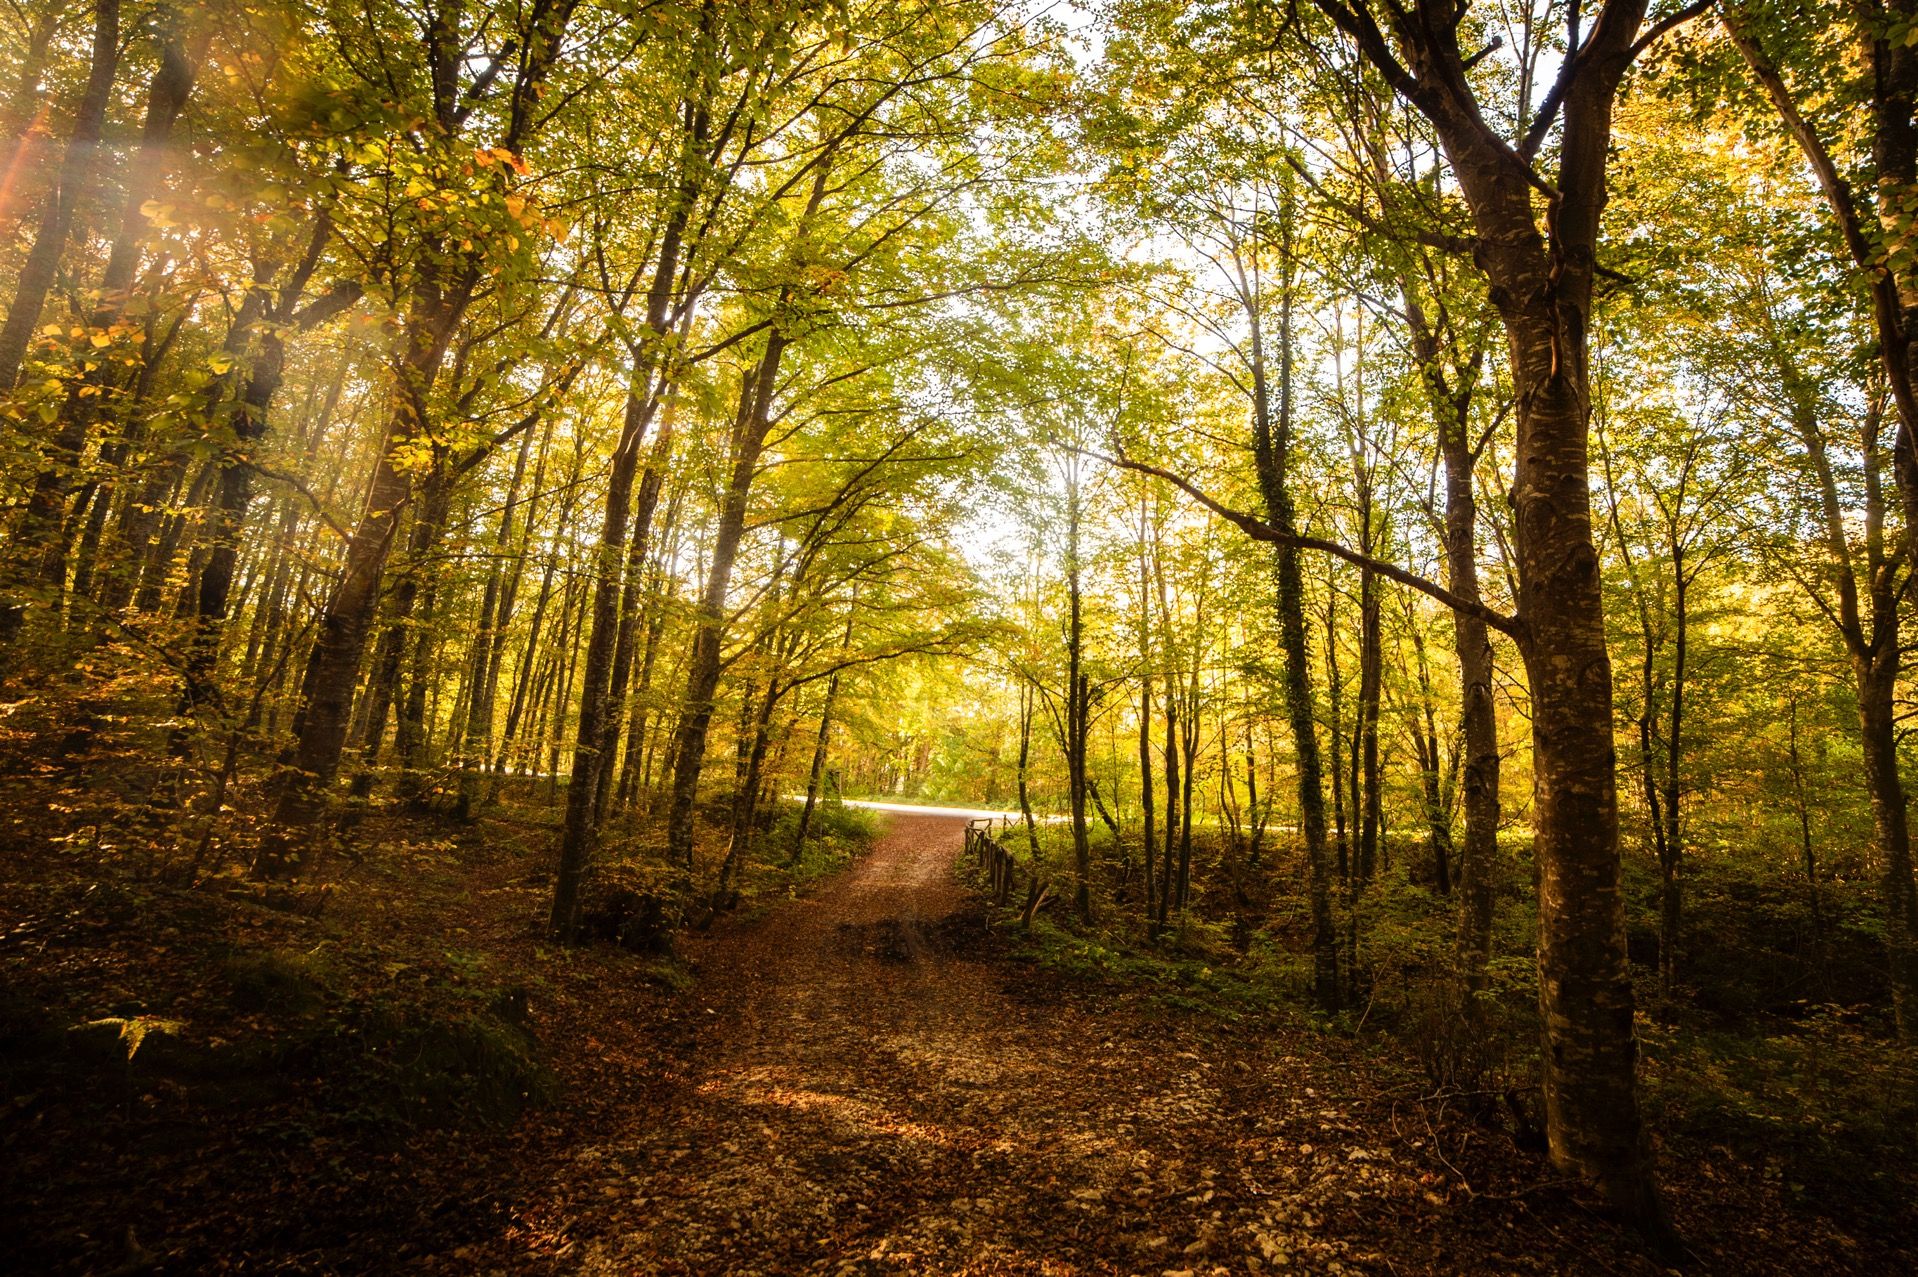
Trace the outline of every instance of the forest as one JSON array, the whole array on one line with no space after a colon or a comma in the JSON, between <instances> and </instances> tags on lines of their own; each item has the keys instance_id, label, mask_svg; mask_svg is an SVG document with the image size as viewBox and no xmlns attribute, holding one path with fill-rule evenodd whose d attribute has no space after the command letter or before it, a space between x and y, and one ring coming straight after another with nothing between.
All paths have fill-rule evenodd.
<instances>
[{"instance_id":1,"label":"forest","mask_svg":"<svg viewBox=\"0 0 1918 1277\"><path fill-rule=\"evenodd\" d=\"M1918 902L1905 781L1918 757L1918 0L0 0L0 1241L15 1272L958 1273L1898 1273L1918 1245Z\"/></svg>"}]
</instances>

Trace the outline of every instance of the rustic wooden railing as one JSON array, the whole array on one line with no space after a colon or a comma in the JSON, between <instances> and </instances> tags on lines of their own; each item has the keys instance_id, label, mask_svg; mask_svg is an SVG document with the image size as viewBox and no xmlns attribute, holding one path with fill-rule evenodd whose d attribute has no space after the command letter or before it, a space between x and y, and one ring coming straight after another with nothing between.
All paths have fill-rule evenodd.
<instances>
[{"instance_id":1,"label":"rustic wooden railing","mask_svg":"<svg viewBox=\"0 0 1918 1277\"><path fill-rule=\"evenodd\" d=\"M1017 859L1005 844L1004 837L1011 827L1009 817L981 817L968 819L965 837L965 853L975 859L985 880L989 898L997 905L1006 906L1022 881L1027 889L1022 921L1029 925L1033 916L1050 898L1050 884L1037 876L1035 866L1021 867Z\"/></svg>"}]
</instances>

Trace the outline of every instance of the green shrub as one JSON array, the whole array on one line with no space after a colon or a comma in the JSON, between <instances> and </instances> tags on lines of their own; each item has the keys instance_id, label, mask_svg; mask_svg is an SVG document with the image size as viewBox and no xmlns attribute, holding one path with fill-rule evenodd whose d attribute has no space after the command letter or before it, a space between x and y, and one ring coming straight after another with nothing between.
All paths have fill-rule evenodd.
<instances>
[{"instance_id":1,"label":"green shrub","mask_svg":"<svg viewBox=\"0 0 1918 1277\"><path fill-rule=\"evenodd\" d=\"M1668 1140L1734 1147L1762 1160L1761 1173L1782 1179L1786 1190L1832 1207L1891 1218L1906 1213L1918 1174L1918 1052L1885 1042L1861 1016L1822 1010L1777 1032L1721 1032L1642 1021L1648 1119Z\"/></svg>"},{"instance_id":2,"label":"green shrub","mask_svg":"<svg viewBox=\"0 0 1918 1277\"><path fill-rule=\"evenodd\" d=\"M300 1015L316 1010L326 998L330 985L324 965L317 955L279 950L255 952L234 952L222 964L232 989L232 1002L237 1009L247 1012L272 1011Z\"/></svg>"}]
</instances>

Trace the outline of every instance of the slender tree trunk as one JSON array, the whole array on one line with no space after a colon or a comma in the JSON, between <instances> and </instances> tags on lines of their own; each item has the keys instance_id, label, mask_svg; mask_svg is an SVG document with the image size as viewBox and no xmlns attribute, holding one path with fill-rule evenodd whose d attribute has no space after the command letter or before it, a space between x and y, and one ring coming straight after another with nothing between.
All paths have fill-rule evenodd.
<instances>
[{"instance_id":1,"label":"slender tree trunk","mask_svg":"<svg viewBox=\"0 0 1918 1277\"><path fill-rule=\"evenodd\" d=\"M422 804L428 792L427 772L430 723L429 697L438 690L435 668L439 634L439 557L449 515L452 476L435 473L429 479L415 522L417 556L409 555L408 571L418 580L414 614L406 626L405 696L401 701L395 729L395 754L398 765L397 796L409 808Z\"/></svg>"},{"instance_id":2,"label":"slender tree trunk","mask_svg":"<svg viewBox=\"0 0 1918 1277\"><path fill-rule=\"evenodd\" d=\"M1164 843L1161 855L1157 894L1158 910L1155 922L1155 935L1168 925L1174 892L1173 873L1181 823L1179 769L1179 698L1173 689L1168 671L1165 701L1165 726L1163 760L1166 801Z\"/></svg>"},{"instance_id":3,"label":"slender tree trunk","mask_svg":"<svg viewBox=\"0 0 1918 1277\"><path fill-rule=\"evenodd\" d=\"M104 124L119 56L120 0L97 0L89 74L81 96L55 188L46 195L40 226L18 276L4 323L0 323L0 395L13 389L66 247L78 208L89 195L97 167ZM0 660L11 661L11 648L25 619L28 600L22 596L53 541L58 539L64 487L44 491L38 483L13 536L15 564L7 570L7 596L0 599ZM63 433L50 440L49 471L64 480L78 456L78 445Z\"/></svg>"},{"instance_id":4,"label":"slender tree trunk","mask_svg":"<svg viewBox=\"0 0 1918 1277\"><path fill-rule=\"evenodd\" d=\"M1153 720L1152 679L1148 670L1141 676L1138 729L1138 749L1140 769L1140 795L1143 828L1142 843L1142 868L1145 914L1149 923L1152 919L1155 899L1153 868L1156 843L1156 824L1151 737L1151 728Z\"/></svg>"},{"instance_id":5,"label":"slender tree trunk","mask_svg":"<svg viewBox=\"0 0 1918 1277\"><path fill-rule=\"evenodd\" d=\"M395 749L402 771L399 797L410 802L413 796L405 771L418 763L417 723L424 717L424 671L419 659L431 619L432 585L427 562L438 546L450 502L452 481L441 462L420 483L406 550L389 592L384 627L375 646L370 675L360 698L354 734L361 751L350 794L358 801L372 794L389 718L396 699L402 705L395 734ZM406 675L406 697L401 698L402 675ZM415 688L421 694L417 704L410 703Z\"/></svg>"},{"instance_id":6,"label":"slender tree trunk","mask_svg":"<svg viewBox=\"0 0 1918 1277\"><path fill-rule=\"evenodd\" d=\"M1671 687L1671 707L1659 782L1661 811L1654 809L1654 819L1662 815L1663 825L1657 843L1661 879L1660 908L1660 978L1669 995L1676 986L1683 916L1681 794L1681 771L1689 631L1689 584L1681 547L1673 546L1675 586L1673 621L1674 660Z\"/></svg>"},{"instance_id":7,"label":"slender tree trunk","mask_svg":"<svg viewBox=\"0 0 1918 1277\"><path fill-rule=\"evenodd\" d=\"M1798 699L1794 696L1790 703L1789 716L1788 756L1792 779L1794 805L1800 832L1802 862L1806 881L1813 933L1813 949L1821 985L1827 982L1826 958L1827 948L1826 929L1817 859L1813 840L1803 765L1799 744L1798 717Z\"/></svg>"},{"instance_id":8,"label":"slender tree trunk","mask_svg":"<svg viewBox=\"0 0 1918 1277\"><path fill-rule=\"evenodd\" d=\"M513 550L516 509L535 434L528 429L518 450L493 545L493 554L483 590L475 635L471 646L468 682L471 689L463 722L459 752L460 777L456 809L456 818L468 822L475 816L483 794L484 763L489 750L501 650L499 638L504 631L509 607L506 560ZM551 417L541 443L541 465L533 480L536 493L543 470L545 446L551 435ZM514 571L523 560L514 555Z\"/></svg>"},{"instance_id":9,"label":"slender tree trunk","mask_svg":"<svg viewBox=\"0 0 1918 1277\"><path fill-rule=\"evenodd\" d=\"M803 854L805 842L810 830L828 755L833 712L840 687L842 671L835 669L828 677L820 712L820 721L808 775L807 791L798 821L790 862L795 864ZM840 654L842 661L849 654L857 611L857 596L849 600L846 626L840 643Z\"/></svg>"},{"instance_id":10,"label":"slender tree trunk","mask_svg":"<svg viewBox=\"0 0 1918 1277\"><path fill-rule=\"evenodd\" d=\"M423 429L425 397L434 381L476 279L471 272L444 292L430 284L418 299L406 325L408 340L401 368L397 407L388 420L363 510L349 543L341 577L328 602L302 679L292 767L283 782L270 830L262 846L256 869L271 878L297 874L307 843L326 808L345 744L353 697L388 555L403 505L411 494L412 484L396 462L396 451Z\"/></svg>"},{"instance_id":11,"label":"slender tree trunk","mask_svg":"<svg viewBox=\"0 0 1918 1277\"><path fill-rule=\"evenodd\" d=\"M556 938L568 943L574 938L584 872L596 832L600 778L616 719L609 701L625 573L624 560L634 479L641 445L652 414L645 384L629 385L623 432L614 456L597 557L590 628L582 679L577 740L569 782L550 926Z\"/></svg>"},{"instance_id":12,"label":"slender tree trunk","mask_svg":"<svg viewBox=\"0 0 1918 1277\"><path fill-rule=\"evenodd\" d=\"M1357 791L1348 787L1344 727L1345 681L1339 655L1338 624L1338 592L1336 579L1328 575L1326 600L1325 659L1328 704L1327 739L1333 808L1332 816L1333 864L1339 881L1348 886L1354 879L1354 863L1347 813L1350 805L1356 822L1356 800L1347 796ZM1352 756L1355 769L1357 754L1355 750Z\"/></svg>"},{"instance_id":13,"label":"slender tree trunk","mask_svg":"<svg viewBox=\"0 0 1918 1277\"><path fill-rule=\"evenodd\" d=\"M1378 870L1382 799L1378 737L1382 679L1382 629L1378 579L1374 572L1360 571L1360 673L1354 743L1358 832L1355 880L1362 885L1370 882ZM1364 538L1366 552L1371 553L1370 534Z\"/></svg>"},{"instance_id":14,"label":"slender tree trunk","mask_svg":"<svg viewBox=\"0 0 1918 1277\"><path fill-rule=\"evenodd\" d=\"M1299 550L1289 545L1275 548L1275 602L1280 624L1287 717L1295 745L1301 828L1305 848L1314 955L1313 995L1321 1007L1334 1010L1340 1001L1338 943L1331 903L1331 874L1327 854L1323 769L1320 756L1306 636L1303 576ZM1279 388L1276 420L1271 412L1258 314L1253 313L1254 451L1259 484L1269 520L1283 533L1297 535L1288 475L1292 437L1293 381L1293 273L1290 208L1283 217L1283 270L1279 342Z\"/></svg>"},{"instance_id":15,"label":"slender tree trunk","mask_svg":"<svg viewBox=\"0 0 1918 1277\"><path fill-rule=\"evenodd\" d=\"M1138 618L1141 670L1138 721L1138 749L1142 819L1143 824L1142 867L1145 917L1149 926L1154 918L1155 886L1153 870L1156 842L1151 731L1153 719L1153 648L1150 617L1151 577L1148 562L1146 497L1142 494L1140 499L1139 550L1139 611Z\"/></svg>"},{"instance_id":16,"label":"slender tree trunk","mask_svg":"<svg viewBox=\"0 0 1918 1277\"><path fill-rule=\"evenodd\" d=\"M1035 879L1040 867L1041 852L1030 795L1029 779L1030 748L1036 691L1028 682L1021 685L1020 720L1020 744L1017 773L1018 800L1029 847L1030 863Z\"/></svg>"},{"instance_id":17,"label":"slender tree trunk","mask_svg":"<svg viewBox=\"0 0 1918 1277\"><path fill-rule=\"evenodd\" d=\"M1497 839L1500 818L1500 749L1493 693L1494 663L1488 626L1478 616L1456 611L1453 617L1455 650L1461 686L1461 730L1464 755L1460 795L1464 828L1458 868L1459 900L1457 946L1460 968L1467 987L1476 992L1485 988L1498 888L1504 872ZM1475 460L1466 434L1469 424L1462 415L1446 425L1442 439L1446 498L1444 527L1449 590L1469 603L1482 602L1477 567L1477 514L1474 487Z\"/></svg>"},{"instance_id":18,"label":"slender tree trunk","mask_svg":"<svg viewBox=\"0 0 1918 1277\"><path fill-rule=\"evenodd\" d=\"M618 657L623 579L621 553L626 543L639 450L671 378L672 355L664 348L686 229L702 183L695 163L705 150L710 116L703 104L689 100L682 107L685 130L680 156L679 186L661 236L659 253L647 297L644 338L633 352L634 365L622 435L615 455L599 549L597 575L574 762L562 832L551 919L552 932L564 942L575 937L580 892L603 801L601 778L617 740L618 707L608 703ZM715 640L713 676L717 678L717 645ZM775 335L768 349L778 347Z\"/></svg>"},{"instance_id":19,"label":"slender tree trunk","mask_svg":"<svg viewBox=\"0 0 1918 1277\"><path fill-rule=\"evenodd\" d=\"M1177 909L1183 914L1189 903L1194 815L1194 792L1200 729L1199 698L1200 658L1195 645L1180 736L1183 768L1179 804L1181 808L1179 850L1175 897ZM1203 625L1203 617L1195 618L1198 625Z\"/></svg>"},{"instance_id":20,"label":"slender tree trunk","mask_svg":"<svg viewBox=\"0 0 1918 1277\"><path fill-rule=\"evenodd\" d=\"M1918 947L1914 943L1914 927L1918 922L1918 892L1914 892L1906 793L1901 778L1896 740L1896 657L1884 655L1885 648L1895 652L1895 643L1886 643L1870 655L1853 657L1866 785L1871 804L1886 906L1886 934L1895 1028L1902 1039L1918 1036Z\"/></svg>"},{"instance_id":21,"label":"slender tree trunk","mask_svg":"<svg viewBox=\"0 0 1918 1277\"><path fill-rule=\"evenodd\" d=\"M0 331L0 392L12 389L66 247L79 206L88 198L98 166L105 120L120 52L120 0L95 0L95 18L88 76L77 109L55 189L48 194L40 226L16 281L14 294Z\"/></svg>"},{"instance_id":22,"label":"slender tree trunk","mask_svg":"<svg viewBox=\"0 0 1918 1277\"><path fill-rule=\"evenodd\" d=\"M166 171L167 143L194 84L194 69L176 31L163 19L160 25L160 63L149 85L141 141L128 165L121 219L99 282L97 296L86 321L89 330L113 340L112 330L126 311L148 223L142 207L154 196ZM40 582L57 592L65 583L70 538L65 505L112 374L108 362L99 358L73 382L49 446L46 468L38 475L28 501L24 541L41 541ZM0 334L0 358L4 358L4 334Z\"/></svg>"},{"instance_id":23,"label":"slender tree trunk","mask_svg":"<svg viewBox=\"0 0 1918 1277\"><path fill-rule=\"evenodd\" d=\"M606 756L597 768L596 819L603 820L611 804L615 774L611 753L628 700L628 688L644 610L647 571L652 545L652 527L673 445L675 404L669 397L660 411L660 425L640 481L634 506L623 598L606 696L613 715L603 728L607 735Z\"/></svg>"},{"instance_id":24,"label":"slender tree trunk","mask_svg":"<svg viewBox=\"0 0 1918 1277\"><path fill-rule=\"evenodd\" d=\"M688 679L675 750L675 767L668 823L668 853L674 862L692 868L698 787L719 677L725 624L725 604L735 560L744 532L748 500L770 421L771 402L785 345L784 335L776 328L770 333L763 356L742 389L732 448L732 465L728 485L721 497L719 515L688 663Z\"/></svg>"},{"instance_id":25,"label":"slender tree trunk","mask_svg":"<svg viewBox=\"0 0 1918 1277\"><path fill-rule=\"evenodd\" d=\"M790 862L795 864L803 854L805 840L809 836L827 759L831 733L832 717L842 677L836 670L828 679L821 707L820 720L809 770L806 794L798 821Z\"/></svg>"},{"instance_id":26,"label":"slender tree trunk","mask_svg":"<svg viewBox=\"0 0 1918 1277\"><path fill-rule=\"evenodd\" d=\"M776 678L769 682L751 723L744 757L745 766L735 803L731 837L714 892L714 907L724 907L728 902L732 879L741 861L751 850L757 827L759 798L771 736L772 719L782 691Z\"/></svg>"},{"instance_id":27,"label":"slender tree trunk","mask_svg":"<svg viewBox=\"0 0 1918 1277\"><path fill-rule=\"evenodd\" d=\"M1068 774L1068 803L1074 851L1075 910L1081 923L1089 923L1092 917L1089 836L1087 820L1087 767L1090 684L1083 670L1083 608L1080 553L1081 512L1077 457L1068 460L1069 472L1067 558L1068 609L1067 644L1068 672L1065 749Z\"/></svg>"},{"instance_id":28,"label":"slender tree trunk","mask_svg":"<svg viewBox=\"0 0 1918 1277\"><path fill-rule=\"evenodd\" d=\"M513 694L510 700L499 749L491 769L495 783L504 775L510 757L526 758L527 753L514 754L514 745L520 741L519 729L527 707L543 705L543 697L534 684L540 668L540 641L558 570L558 554L549 554L542 571L540 587L528 625L526 642L518 660ZM576 453L559 505L557 525L562 529L569 526L577 498L584 454ZM530 740L537 741L540 735L537 729L527 734ZM536 748L530 756L538 757Z\"/></svg>"},{"instance_id":29,"label":"slender tree trunk","mask_svg":"<svg viewBox=\"0 0 1918 1277\"><path fill-rule=\"evenodd\" d=\"M1425 643L1417 618L1408 608L1407 620L1414 647L1416 673L1420 698L1419 708L1420 718L1414 725L1430 848L1433 856L1436 888L1441 895L1450 894L1453 885L1450 817L1441 772L1443 753L1437 723L1437 713Z\"/></svg>"}]
</instances>

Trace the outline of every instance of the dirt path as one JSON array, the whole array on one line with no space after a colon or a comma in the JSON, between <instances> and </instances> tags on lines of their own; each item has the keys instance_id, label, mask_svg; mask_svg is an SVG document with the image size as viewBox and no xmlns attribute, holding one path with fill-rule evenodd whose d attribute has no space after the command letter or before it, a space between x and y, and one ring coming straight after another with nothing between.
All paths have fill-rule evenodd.
<instances>
[{"instance_id":1,"label":"dirt path","mask_svg":"<svg viewBox=\"0 0 1918 1277\"><path fill-rule=\"evenodd\" d=\"M1347 1106L1336 1066L1274 1044L1226 1042L1181 1018L1027 988L987 941L953 870L964 822L950 817L894 815L874 851L811 898L781 905L763 922L702 942L700 982L683 1001L699 1030L692 1060L657 1112L629 1112L548 1172L551 1197L520 1201L509 1237L441 1257L444 1269L654 1273L1133 1273L1579 1271L1590 1240L1552 1239L1457 1206L1412 1142L1380 1141L1378 1117ZM1588 1271L1639 1271L1615 1252Z\"/></svg>"},{"instance_id":2,"label":"dirt path","mask_svg":"<svg viewBox=\"0 0 1918 1277\"><path fill-rule=\"evenodd\" d=\"M1116 1032L1077 1006L1018 997L1002 989L953 870L964 821L950 817L894 815L874 852L811 898L780 906L764 923L707 942L693 1012L711 1021L687 1080L665 1110L579 1150L564 1179L596 1185L597 1197L559 1202L569 1267L590 1273L1001 1272L1248 1271L1248 1265L1358 1258L1347 1245L1313 1235L1310 1206L1260 1197L1259 1169L1207 1153L1255 1154L1260 1125L1227 1100L1222 1073L1243 1080L1250 1069L1203 1058L1161 1033Z\"/></svg>"}]
</instances>

